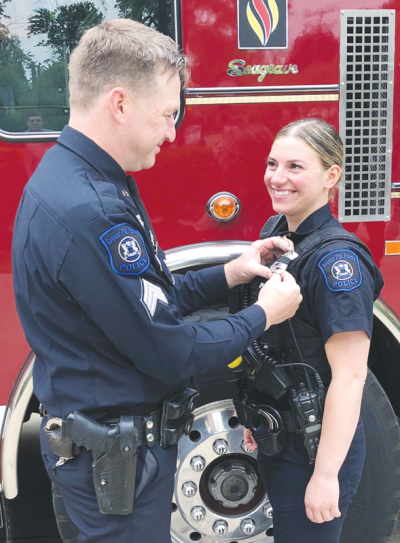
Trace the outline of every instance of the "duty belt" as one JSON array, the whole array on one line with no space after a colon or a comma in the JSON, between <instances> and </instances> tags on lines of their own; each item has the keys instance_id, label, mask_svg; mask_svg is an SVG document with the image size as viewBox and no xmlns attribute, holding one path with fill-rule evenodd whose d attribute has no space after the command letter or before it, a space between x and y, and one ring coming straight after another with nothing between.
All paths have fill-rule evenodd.
<instances>
[{"instance_id":1,"label":"duty belt","mask_svg":"<svg viewBox=\"0 0 400 543\"><path fill-rule=\"evenodd\" d=\"M61 458L69 459L79 454L82 446L90 450L97 448L105 438L104 436L108 433L113 437L113 429L117 430L120 424L124 421L124 417L117 419L107 419L103 421L95 421L78 412L73 413L65 420L51 415L42 409L42 415L48 419L44 428L50 443L58 450L57 455ZM148 415L128 417L133 420L133 427L135 430L137 447L145 445L149 447L153 446L155 441L160 440L160 426L162 414L162 409L159 409ZM89 429L91 432L91 438L88 438L84 435ZM75 430L71 429L75 426ZM95 439L95 443L91 442Z\"/></svg>"}]
</instances>

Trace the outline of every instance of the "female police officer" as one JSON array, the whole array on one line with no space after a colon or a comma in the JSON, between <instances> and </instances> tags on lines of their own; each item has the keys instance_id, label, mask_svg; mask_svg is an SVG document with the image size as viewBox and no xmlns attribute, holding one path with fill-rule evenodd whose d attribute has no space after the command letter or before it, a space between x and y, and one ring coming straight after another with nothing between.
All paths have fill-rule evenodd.
<instances>
[{"instance_id":1,"label":"female police officer","mask_svg":"<svg viewBox=\"0 0 400 543\"><path fill-rule=\"evenodd\" d=\"M296 249L303 240L325 237L329 229L338 228L344 231L328 243L321 241L299 272L297 278L304 299L294 319L276 327L276 355L287 361L304 362L318 369L327 391L321 433L314 466L310 461L302 435L296 432L287 434L287 444L277 456L268 456L259 451L258 460L261 474L273 508L275 543L333 543L339 541L342 525L352 498L356 493L365 457L365 442L360 410L363 388L367 373L367 362L372 328L373 302L379 294L383 284L382 278L367 249L355 240L345 239L347 233L332 216L329 205L329 197L341 178L343 159L343 145L337 132L330 124L318 119L307 119L291 123L277 134L267 161L267 167L264 179L275 211L281 214L267 235L286 235L292 239ZM249 429L245 430L245 442L252 451L258 447ZM304 377L303 370L292 366L292 377ZM262 403L268 403L268 397L263 392Z\"/></svg>"}]
</instances>

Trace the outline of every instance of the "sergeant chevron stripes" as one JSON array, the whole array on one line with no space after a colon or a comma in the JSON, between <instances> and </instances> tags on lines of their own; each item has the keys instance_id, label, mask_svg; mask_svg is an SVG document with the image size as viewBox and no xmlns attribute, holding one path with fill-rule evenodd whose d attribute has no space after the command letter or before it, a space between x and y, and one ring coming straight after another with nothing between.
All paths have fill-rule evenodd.
<instances>
[{"instance_id":1,"label":"sergeant chevron stripes","mask_svg":"<svg viewBox=\"0 0 400 543\"><path fill-rule=\"evenodd\" d=\"M145 308L149 316L150 320L153 320L157 305L158 301L168 306L168 301L164 293L160 287L149 282L144 279L140 278L142 288L141 291L141 301Z\"/></svg>"}]
</instances>

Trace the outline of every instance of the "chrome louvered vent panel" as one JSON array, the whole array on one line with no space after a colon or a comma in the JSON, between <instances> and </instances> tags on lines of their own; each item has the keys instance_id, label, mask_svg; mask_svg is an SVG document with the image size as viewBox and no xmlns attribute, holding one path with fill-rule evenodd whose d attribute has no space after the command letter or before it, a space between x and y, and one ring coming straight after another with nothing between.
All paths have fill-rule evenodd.
<instances>
[{"instance_id":1,"label":"chrome louvered vent panel","mask_svg":"<svg viewBox=\"0 0 400 543\"><path fill-rule=\"evenodd\" d=\"M394 48L395 40L395 12L391 10L346 10L341 12L341 40L340 79L341 83L340 106L340 132L345 148L345 166L343 179L339 193L339 221L344 222L373 221L390 220L392 131L393 117Z\"/></svg>"}]
</instances>

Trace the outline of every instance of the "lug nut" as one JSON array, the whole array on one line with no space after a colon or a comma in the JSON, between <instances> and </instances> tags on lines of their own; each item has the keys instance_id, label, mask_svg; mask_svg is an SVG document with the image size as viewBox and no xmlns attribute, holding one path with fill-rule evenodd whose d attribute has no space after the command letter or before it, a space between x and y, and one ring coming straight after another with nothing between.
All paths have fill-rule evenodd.
<instances>
[{"instance_id":1,"label":"lug nut","mask_svg":"<svg viewBox=\"0 0 400 543\"><path fill-rule=\"evenodd\" d=\"M203 457L199 456L196 456L192 458L191 462L191 466L193 470L198 472L202 471L205 467L206 463Z\"/></svg>"},{"instance_id":2,"label":"lug nut","mask_svg":"<svg viewBox=\"0 0 400 543\"><path fill-rule=\"evenodd\" d=\"M228 529L228 523L223 520L218 520L214 523L213 528L213 530L216 535L224 535L227 533Z\"/></svg>"},{"instance_id":3,"label":"lug nut","mask_svg":"<svg viewBox=\"0 0 400 543\"><path fill-rule=\"evenodd\" d=\"M183 492L186 497L192 497L196 494L197 490L197 487L195 483L190 481L183 483L182 490Z\"/></svg>"},{"instance_id":4,"label":"lug nut","mask_svg":"<svg viewBox=\"0 0 400 543\"><path fill-rule=\"evenodd\" d=\"M248 518L249 519L245 519L242 521L240 526L242 530L245 534L253 534L255 530L255 523L252 519Z\"/></svg>"},{"instance_id":5,"label":"lug nut","mask_svg":"<svg viewBox=\"0 0 400 543\"><path fill-rule=\"evenodd\" d=\"M195 506L191 511L191 517L197 522L204 520L205 516L205 510L203 507L199 506Z\"/></svg>"},{"instance_id":6,"label":"lug nut","mask_svg":"<svg viewBox=\"0 0 400 543\"><path fill-rule=\"evenodd\" d=\"M241 443L241 449L246 453L251 454L254 452L252 451L245 445L244 440Z\"/></svg>"},{"instance_id":7,"label":"lug nut","mask_svg":"<svg viewBox=\"0 0 400 543\"><path fill-rule=\"evenodd\" d=\"M146 423L146 427L149 429L152 429L154 425L153 421L152 420L148 420Z\"/></svg>"},{"instance_id":8,"label":"lug nut","mask_svg":"<svg viewBox=\"0 0 400 543\"><path fill-rule=\"evenodd\" d=\"M263 512L266 517L272 519L273 517L273 509L270 504L269 502L268 502L264 504L263 508Z\"/></svg>"},{"instance_id":9,"label":"lug nut","mask_svg":"<svg viewBox=\"0 0 400 543\"><path fill-rule=\"evenodd\" d=\"M105 478L101 478L100 481L100 485L103 486L107 485L107 480Z\"/></svg>"},{"instance_id":10,"label":"lug nut","mask_svg":"<svg viewBox=\"0 0 400 543\"><path fill-rule=\"evenodd\" d=\"M228 443L223 439L219 439L215 441L213 445L213 449L215 452L215 453L219 455L223 455L227 453L228 449Z\"/></svg>"}]
</instances>

